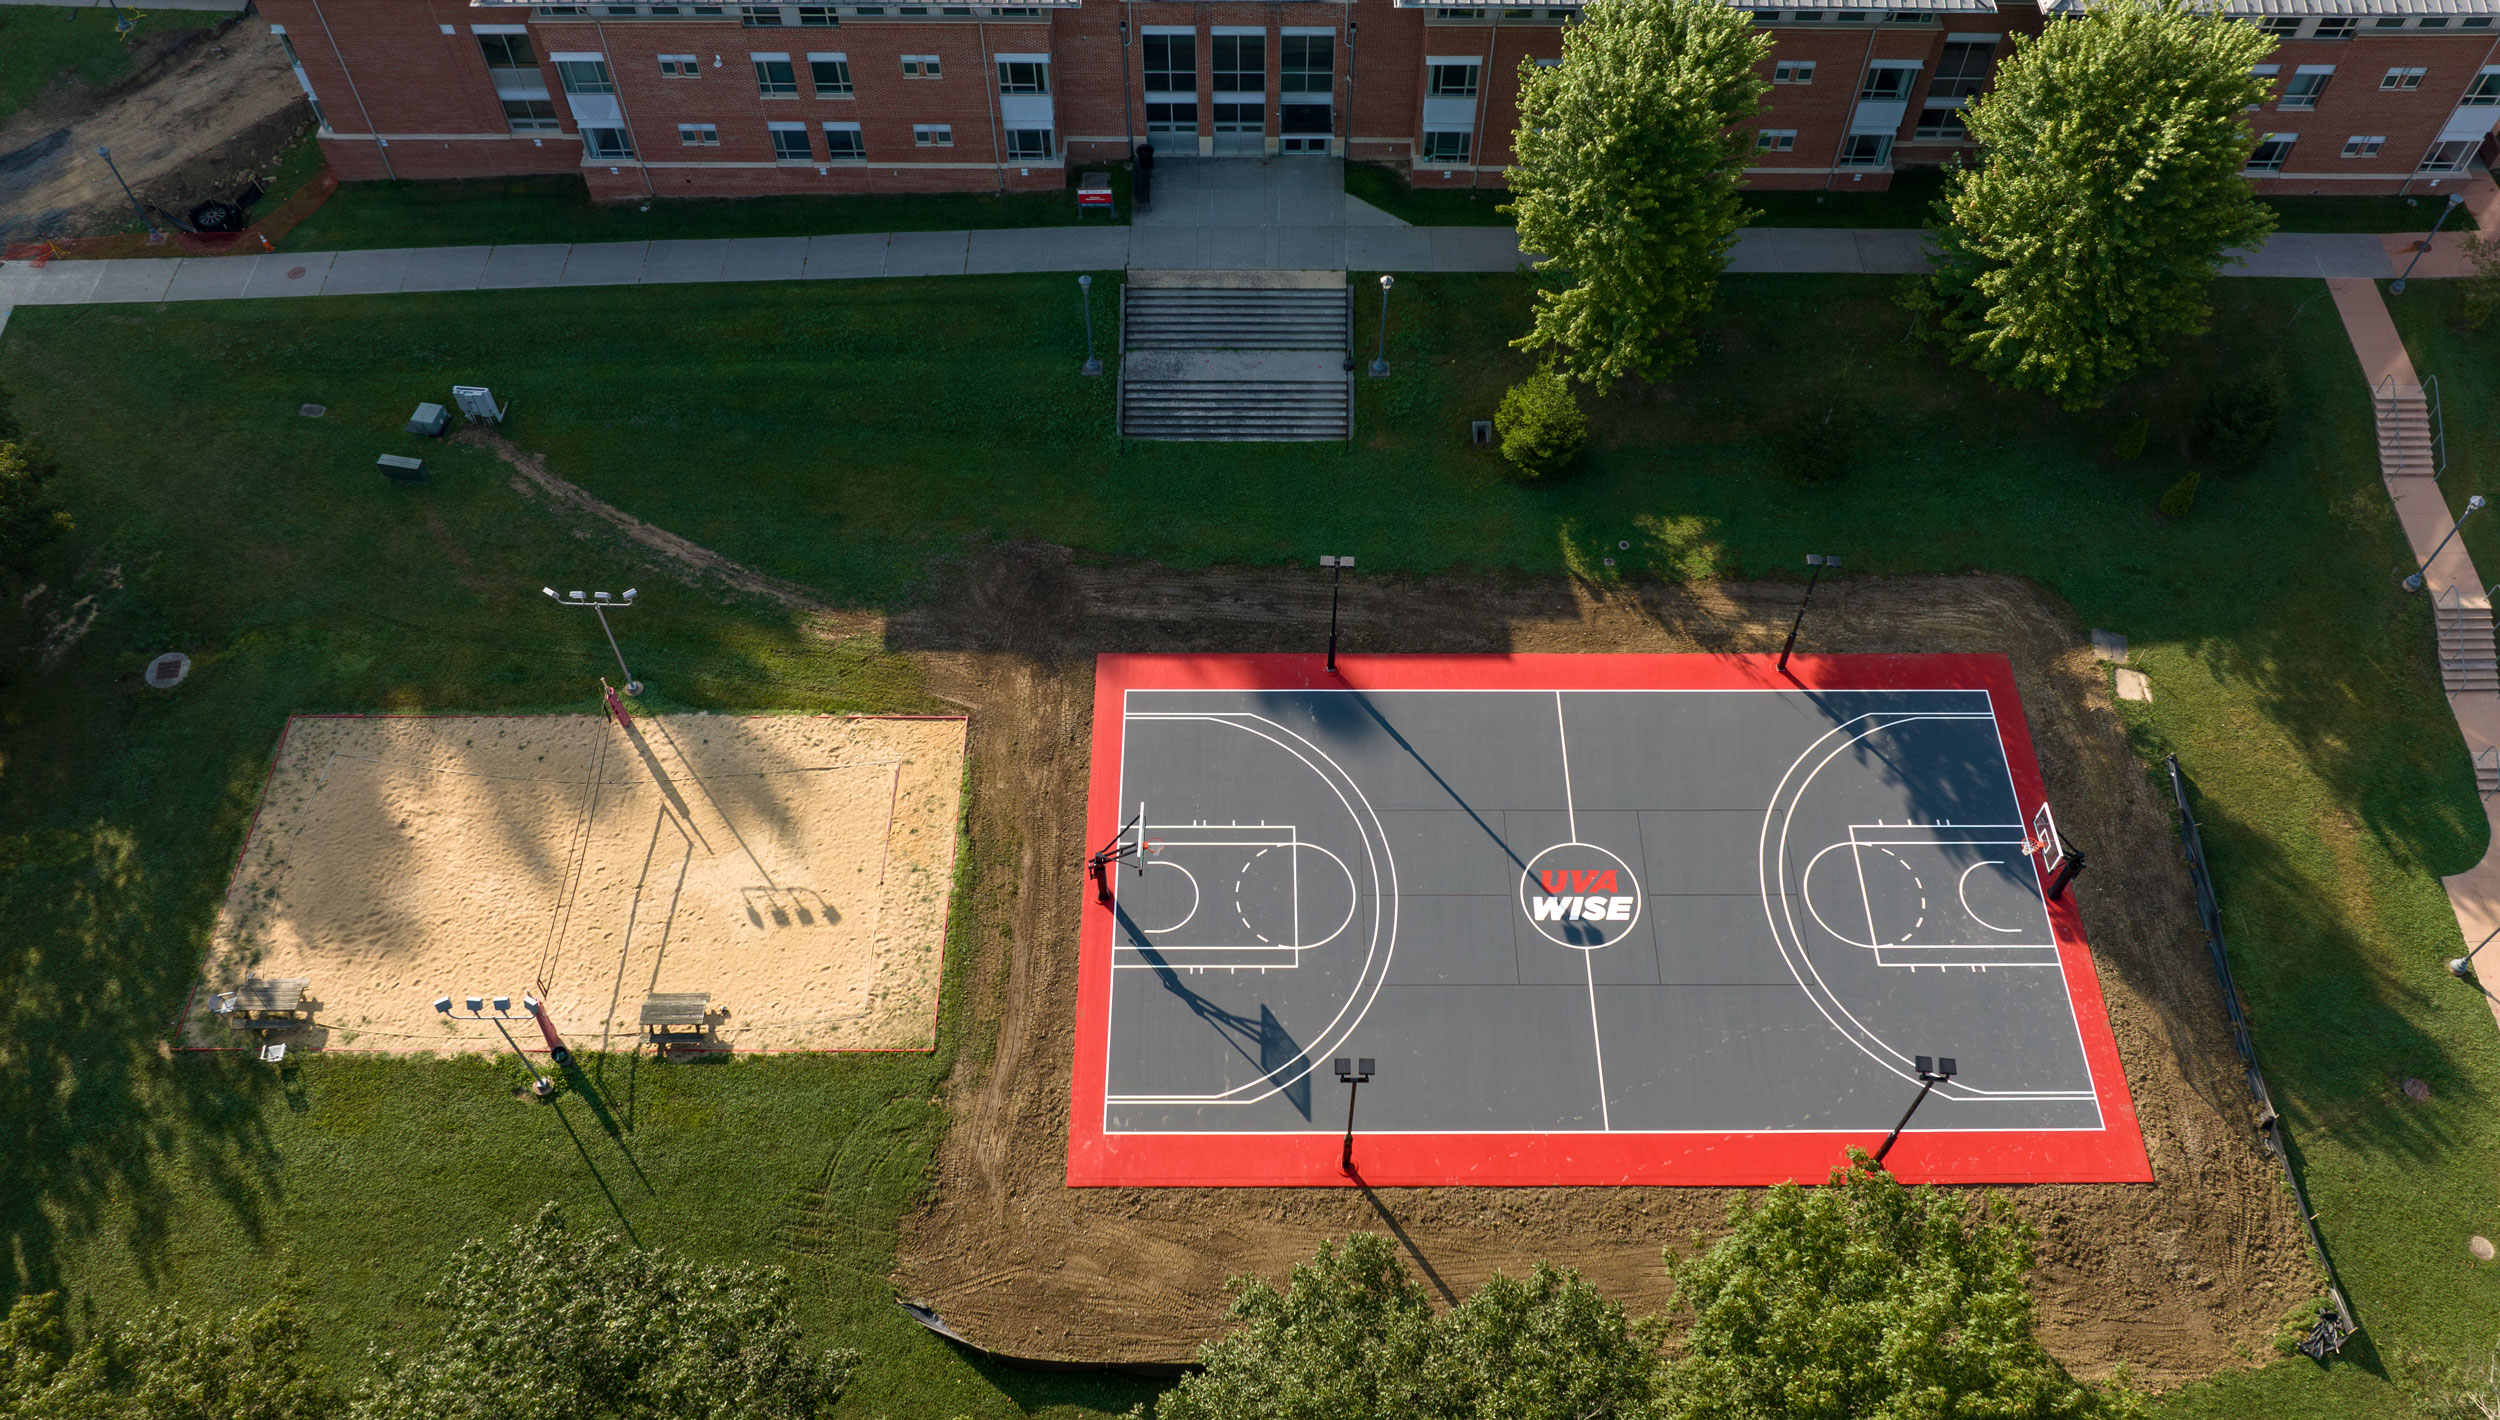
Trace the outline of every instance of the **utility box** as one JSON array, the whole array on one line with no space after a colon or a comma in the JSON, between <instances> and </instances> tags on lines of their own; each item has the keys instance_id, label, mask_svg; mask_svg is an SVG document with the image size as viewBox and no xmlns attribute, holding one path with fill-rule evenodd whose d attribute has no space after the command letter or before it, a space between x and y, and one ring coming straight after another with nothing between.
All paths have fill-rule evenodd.
<instances>
[{"instance_id":1,"label":"utility box","mask_svg":"<svg viewBox=\"0 0 2500 1420\"><path fill-rule=\"evenodd\" d=\"M424 460L418 458L389 454L384 454L377 459L377 465L387 478L400 482L412 482L423 481L427 476Z\"/></svg>"},{"instance_id":2,"label":"utility box","mask_svg":"<svg viewBox=\"0 0 2500 1420\"><path fill-rule=\"evenodd\" d=\"M418 404L414 415L406 426L406 432L429 437L441 437L448 425L449 415L444 406L428 402Z\"/></svg>"}]
</instances>

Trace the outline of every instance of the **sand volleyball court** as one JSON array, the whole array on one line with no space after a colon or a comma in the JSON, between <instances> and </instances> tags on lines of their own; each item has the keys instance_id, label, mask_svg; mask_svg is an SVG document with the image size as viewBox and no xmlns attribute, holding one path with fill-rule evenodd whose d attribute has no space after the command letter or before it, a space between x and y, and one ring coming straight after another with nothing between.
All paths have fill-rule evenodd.
<instances>
[{"instance_id":1,"label":"sand volleyball court","mask_svg":"<svg viewBox=\"0 0 2500 1420\"><path fill-rule=\"evenodd\" d=\"M627 1049L642 1039L641 1005L652 994L709 993L707 1044L738 1050L914 1049L932 1045L967 728L963 719L679 715L616 720L582 715L534 717L294 717L287 726L180 1034L187 1047L240 1047L256 1039L213 1013L218 994L247 980L302 979L311 1024L269 1037L305 1048L438 1053L503 1048L493 1025L438 1016L435 998L539 994L572 1049Z\"/></svg>"}]
</instances>

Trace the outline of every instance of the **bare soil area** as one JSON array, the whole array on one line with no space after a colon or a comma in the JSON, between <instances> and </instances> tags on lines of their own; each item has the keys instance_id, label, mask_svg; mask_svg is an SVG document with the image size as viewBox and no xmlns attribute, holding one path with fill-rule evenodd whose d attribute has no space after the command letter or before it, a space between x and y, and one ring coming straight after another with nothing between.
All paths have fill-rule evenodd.
<instances>
[{"instance_id":1,"label":"bare soil area","mask_svg":"<svg viewBox=\"0 0 2500 1420\"><path fill-rule=\"evenodd\" d=\"M203 199L227 199L273 173L278 158L311 124L310 109L267 22L253 16L215 30L190 31L158 41L129 81L99 92L66 75L0 126L0 241L110 234L132 218L128 199L95 149L103 145L138 199L182 218Z\"/></svg>"},{"instance_id":2,"label":"bare soil area","mask_svg":"<svg viewBox=\"0 0 2500 1420\"><path fill-rule=\"evenodd\" d=\"M967 970L969 1036L949 1090L953 1116L932 1187L900 1239L898 1283L974 1341L1013 1354L1091 1361L1180 1361L1221 1328L1229 1275L1281 1276L1323 1239L1362 1229L1391 1233L1442 1297L1462 1297L1496 1269L1519 1272L1541 1258L1576 1267L1636 1311L1671 1307L1659 1250L1716 1232L1736 1191L1691 1189L1071 1190L1065 1182L1092 674L1097 651L1315 650L1326 636L1328 585L1304 573L1090 566L1061 548L1011 547L941 581L948 600L891 621L890 644L919 655L931 690L971 709L972 845L984 868ZM2011 657L2050 792L2069 831L2093 849L2080 903L2157 1179L2153 1185L2035 1185L2001 1192L2041 1229L2038 1276L2045 1341L2077 1373L2102 1377L2120 1366L2157 1387L2268 1358L2275 1324L2318 1287L2279 1168L2260 1149L2169 816L2114 714L2106 677L2064 604L2026 582L1978 577L1825 583L1804 640L1815 651L1999 651ZM1582 582L1451 577L1420 582L1359 579L1344 588L1348 648L1378 652L1776 651L1800 594L1796 585L1612 586Z\"/></svg>"},{"instance_id":3,"label":"bare soil area","mask_svg":"<svg viewBox=\"0 0 2500 1420\"><path fill-rule=\"evenodd\" d=\"M494 1030L438 1015L436 997L537 993L574 1046L636 1043L643 998L659 992L710 995L706 1046L744 1050L911 1049L931 1046L961 798L965 727L961 718L638 716L629 727L589 715L517 717L302 717L289 723L220 917L205 981L183 1025L185 1045L234 1046L240 1034L210 1013L216 993L250 978L307 980L313 1024L275 1035L301 1047L458 1053L502 1048Z\"/></svg>"}]
</instances>

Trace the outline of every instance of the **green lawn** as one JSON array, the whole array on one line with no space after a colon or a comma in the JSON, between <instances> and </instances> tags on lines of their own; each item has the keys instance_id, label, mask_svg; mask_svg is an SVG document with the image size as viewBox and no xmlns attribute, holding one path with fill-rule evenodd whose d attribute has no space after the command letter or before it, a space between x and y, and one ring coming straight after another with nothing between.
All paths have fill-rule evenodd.
<instances>
[{"instance_id":1,"label":"green lawn","mask_svg":"<svg viewBox=\"0 0 2500 1420\"><path fill-rule=\"evenodd\" d=\"M2170 1397L2173 1416L2407 1416L2418 1375L2477 1356L2500 1300L2500 1270L2474 1270L2463 1238L2499 1232L2500 1038L2484 1005L2439 968L2458 941L2436 878L2478 859L2484 834L2469 767L2437 687L2428 608L2392 589L2404 555L2375 476L2366 395L2322 285L2251 280L2217 283L2215 334L2099 411L2071 416L1944 367L1912 343L1886 279L1736 277L1688 377L1592 402L1596 447L1583 470L1542 488L1511 480L1465 433L1527 365L1501 344L1525 322L1517 277L1402 277L1393 301L1389 381L1359 381L1359 438L1346 446L1124 446L1110 435L1111 383L1077 375L1083 332L1056 276L19 310L0 345L0 380L64 460L81 529L46 579L101 598L93 631L49 669L15 596L0 602L0 886L15 948L0 959L0 1222L21 1281L66 1285L103 1315L153 1295L230 1305L282 1258L306 1274L337 1362L415 1318L409 1302L433 1260L547 1197L719 1255L786 1259L811 1279L811 1325L872 1355L851 1414L1004 1415L1061 1401L1120 1411L1140 1385L985 1374L891 1320L879 1274L941 1122L928 1103L970 1023L949 1019L936 1056L748 1061L707 1069L593 1065L613 1137L584 1097L541 1112L505 1100L500 1066L308 1060L292 1076L154 1051L189 980L283 714L312 708L532 709L574 705L605 654L532 606L542 581L611 581L630 565L549 523L482 454L442 447L432 487L389 488L370 472L414 400L482 380L513 402L512 436L592 491L693 540L849 601L895 607L984 541L1034 537L1182 566L1300 562L1314 545L1352 547L1378 575L1484 569L1605 576L1790 576L1804 548L1845 552L1852 575L1992 570L2033 577L2132 642L2157 698L2127 713L2147 755L2175 749L2194 778L2258 1042L2368 1339L2329 1369L2291 1361ZM923 704L910 664L866 644L820 649L783 616L667 592L636 613L635 666L682 708L907 708ZM2179 523L2154 511L2206 382L2268 356L2282 362L2295 414L2257 472L2213 483ZM1800 486L1763 471L1772 432L1837 400L1866 410L1857 473L1840 485ZM118 680L170 645L201 657L191 684L162 697ZM2107 440L2137 412L2156 428L2141 464L2108 463ZM1013 846L974 844L973 884L1013 871ZM831 1245L784 1222L839 1218ZM2408 1074L2433 1086L2420 1106L2394 1088Z\"/></svg>"},{"instance_id":2,"label":"green lawn","mask_svg":"<svg viewBox=\"0 0 2500 1420\"><path fill-rule=\"evenodd\" d=\"M156 35L212 27L227 18L222 13L194 11L167 11L144 14L128 37L117 34L112 9L0 5L0 122L19 111L60 74L71 73L90 87L103 88L127 76L134 67L133 41Z\"/></svg>"},{"instance_id":3,"label":"green lawn","mask_svg":"<svg viewBox=\"0 0 2500 1420\"><path fill-rule=\"evenodd\" d=\"M673 239L823 235L894 231L938 231L1071 225L1080 222L1074 188L1042 193L869 194L819 197L670 198L647 203L593 203L579 177L565 175L452 181L349 182L279 243L282 250L311 251L425 246L603 242ZM1125 168L1112 175L1119 222L1128 220L1129 192ZM1095 224L1112 220L1096 212L1081 219Z\"/></svg>"}]
</instances>

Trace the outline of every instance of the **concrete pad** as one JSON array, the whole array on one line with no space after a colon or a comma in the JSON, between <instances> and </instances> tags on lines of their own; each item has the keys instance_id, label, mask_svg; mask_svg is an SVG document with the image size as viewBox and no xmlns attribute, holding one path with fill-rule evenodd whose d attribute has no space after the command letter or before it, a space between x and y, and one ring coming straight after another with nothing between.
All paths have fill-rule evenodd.
<instances>
[{"instance_id":1,"label":"concrete pad","mask_svg":"<svg viewBox=\"0 0 2500 1420\"><path fill-rule=\"evenodd\" d=\"M2128 639L2121 634L2094 627L2090 632L2090 638L2096 660L2122 664L2128 659Z\"/></svg>"},{"instance_id":2,"label":"concrete pad","mask_svg":"<svg viewBox=\"0 0 2500 1420\"><path fill-rule=\"evenodd\" d=\"M805 279L852 279L885 276L889 238L885 233L814 236L809 239L802 274Z\"/></svg>"},{"instance_id":3,"label":"concrete pad","mask_svg":"<svg viewBox=\"0 0 2500 1420\"><path fill-rule=\"evenodd\" d=\"M728 239L651 241L647 249L641 279L643 283L709 282L720 280L730 243Z\"/></svg>"},{"instance_id":4,"label":"concrete pad","mask_svg":"<svg viewBox=\"0 0 2500 1420\"><path fill-rule=\"evenodd\" d=\"M96 302L162 302L180 263L179 259L133 259L97 263L104 268L92 297Z\"/></svg>"},{"instance_id":5,"label":"concrete pad","mask_svg":"<svg viewBox=\"0 0 2500 1420\"><path fill-rule=\"evenodd\" d=\"M969 234L966 270L971 273L1116 270L1127 265L1130 251L1128 228L1107 225L1091 229L1067 227L978 231Z\"/></svg>"},{"instance_id":6,"label":"concrete pad","mask_svg":"<svg viewBox=\"0 0 2500 1420\"><path fill-rule=\"evenodd\" d=\"M2150 703L2153 697L2148 678L2142 671L2121 667L2114 671L2116 695L2122 701Z\"/></svg>"},{"instance_id":7,"label":"concrete pad","mask_svg":"<svg viewBox=\"0 0 2500 1420\"><path fill-rule=\"evenodd\" d=\"M963 275L967 267L969 232L896 233L890 236L887 261L887 276Z\"/></svg>"},{"instance_id":8,"label":"concrete pad","mask_svg":"<svg viewBox=\"0 0 2500 1420\"><path fill-rule=\"evenodd\" d=\"M1199 265L1210 268L1268 269L1277 266L1271 237L1274 229L1260 226L1235 228L1219 226L1201 229L1198 235Z\"/></svg>"},{"instance_id":9,"label":"concrete pad","mask_svg":"<svg viewBox=\"0 0 2500 1420\"><path fill-rule=\"evenodd\" d=\"M1510 272L1520 264L1521 258L1515 231L1508 228L1438 227L1412 230L1429 235L1432 266L1428 269L1437 271Z\"/></svg>"},{"instance_id":10,"label":"concrete pad","mask_svg":"<svg viewBox=\"0 0 2500 1420\"><path fill-rule=\"evenodd\" d=\"M1274 220L1271 195L1263 191L1221 191L1205 194L1201 224L1210 227L1241 227L1265 224Z\"/></svg>"},{"instance_id":11,"label":"concrete pad","mask_svg":"<svg viewBox=\"0 0 2500 1420\"><path fill-rule=\"evenodd\" d=\"M269 258L263 255L233 258L184 258L169 285L165 299L172 301L241 298L257 264Z\"/></svg>"},{"instance_id":12,"label":"concrete pad","mask_svg":"<svg viewBox=\"0 0 2500 1420\"><path fill-rule=\"evenodd\" d=\"M318 252L291 256L287 254L263 255L246 284L244 295L251 299L318 295L323 293L328 272L334 260L334 253Z\"/></svg>"},{"instance_id":13,"label":"concrete pad","mask_svg":"<svg viewBox=\"0 0 2500 1420\"><path fill-rule=\"evenodd\" d=\"M426 248L413 250L397 289L408 292L466 290L475 289L484 272L492 249L485 246Z\"/></svg>"},{"instance_id":14,"label":"concrete pad","mask_svg":"<svg viewBox=\"0 0 2500 1420\"><path fill-rule=\"evenodd\" d=\"M766 281L797 280L803 275L808 239L803 237L732 239L725 254L720 279L727 281Z\"/></svg>"},{"instance_id":15,"label":"concrete pad","mask_svg":"<svg viewBox=\"0 0 2500 1420\"><path fill-rule=\"evenodd\" d=\"M1204 264L1198 260L1198 234L1202 228L1174 226L1133 226L1130 233L1129 264L1132 268L1158 270L1203 269Z\"/></svg>"},{"instance_id":16,"label":"concrete pad","mask_svg":"<svg viewBox=\"0 0 2500 1420\"><path fill-rule=\"evenodd\" d=\"M91 301L103 278L106 261L85 261L72 263L53 263L37 273L37 278L24 293L14 298L20 305L64 305L85 304Z\"/></svg>"},{"instance_id":17,"label":"concrete pad","mask_svg":"<svg viewBox=\"0 0 2500 1420\"><path fill-rule=\"evenodd\" d=\"M1344 256L1347 270L1384 271L1412 271L1428 268L1431 250L1430 229L1411 227L1394 228L1348 228L1344 235Z\"/></svg>"},{"instance_id":18,"label":"concrete pad","mask_svg":"<svg viewBox=\"0 0 2500 1420\"><path fill-rule=\"evenodd\" d=\"M571 247L558 285L567 286L635 285L643 278L648 242L621 243L578 244Z\"/></svg>"},{"instance_id":19,"label":"concrete pad","mask_svg":"<svg viewBox=\"0 0 2500 1420\"><path fill-rule=\"evenodd\" d=\"M1336 226L1288 227L1274 228L1272 255L1278 268L1292 270L1344 270L1346 245L1344 228Z\"/></svg>"},{"instance_id":20,"label":"concrete pad","mask_svg":"<svg viewBox=\"0 0 2500 1420\"><path fill-rule=\"evenodd\" d=\"M403 248L335 253L324 287L324 294L332 295L389 293L398 291L415 251Z\"/></svg>"},{"instance_id":21,"label":"concrete pad","mask_svg":"<svg viewBox=\"0 0 2500 1420\"><path fill-rule=\"evenodd\" d=\"M1279 227L1341 225L1345 212L1345 195L1341 192L1319 191L1287 191L1276 194L1272 210L1271 222Z\"/></svg>"},{"instance_id":22,"label":"concrete pad","mask_svg":"<svg viewBox=\"0 0 2500 1420\"><path fill-rule=\"evenodd\" d=\"M1353 226L1390 226L1403 227L1409 224L1382 209L1349 194L1342 194L1341 214L1338 219L1339 224Z\"/></svg>"},{"instance_id":23,"label":"concrete pad","mask_svg":"<svg viewBox=\"0 0 2500 1420\"><path fill-rule=\"evenodd\" d=\"M1917 229L1861 230L1853 233L1859 259L1859 269L1870 274L1916 274L1928 271L1934 263L1925 233Z\"/></svg>"},{"instance_id":24,"label":"concrete pad","mask_svg":"<svg viewBox=\"0 0 2500 1420\"><path fill-rule=\"evenodd\" d=\"M491 250L487 263L477 283L479 289L509 289L542 288L559 284L571 248L567 244L499 245Z\"/></svg>"}]
</instances>

